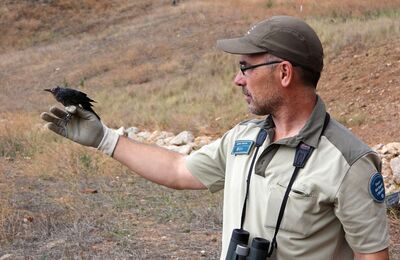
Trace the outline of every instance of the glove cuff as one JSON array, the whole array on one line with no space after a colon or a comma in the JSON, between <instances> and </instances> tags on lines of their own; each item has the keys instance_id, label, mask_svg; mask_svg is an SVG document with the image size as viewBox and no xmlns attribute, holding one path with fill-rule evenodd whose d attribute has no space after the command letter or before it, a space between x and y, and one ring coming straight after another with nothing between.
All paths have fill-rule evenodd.
<instances>
[{"instance_id":1,"label":"glove cuff","mask_svg":"<svg viewBox=\"0 0 400 260\"><path fill-rule=\"evenodd\" d=\"M103 127L104 135L100 143L97 148L99 150L109 156L112 156L117 143L120 135L114 130L107 127L103 124Z\"/></svg>"}]
</instances>

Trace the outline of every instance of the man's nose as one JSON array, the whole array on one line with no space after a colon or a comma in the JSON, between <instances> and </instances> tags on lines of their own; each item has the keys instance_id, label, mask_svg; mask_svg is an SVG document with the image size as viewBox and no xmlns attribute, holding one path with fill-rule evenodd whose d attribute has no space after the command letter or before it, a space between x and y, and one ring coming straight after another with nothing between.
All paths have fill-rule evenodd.
<instances>
[{"instance_id":1,"label":"man's nose","mask_svg":"<svg viewBox=\"0 0 400 260\"><path fill-rule=\"evenodd\" d=\"M234 79L234 81L235 85L240 86L245 86L246 84L246 79L241 71L239 70L236 75Z\"/></svg>"}]
</instances>

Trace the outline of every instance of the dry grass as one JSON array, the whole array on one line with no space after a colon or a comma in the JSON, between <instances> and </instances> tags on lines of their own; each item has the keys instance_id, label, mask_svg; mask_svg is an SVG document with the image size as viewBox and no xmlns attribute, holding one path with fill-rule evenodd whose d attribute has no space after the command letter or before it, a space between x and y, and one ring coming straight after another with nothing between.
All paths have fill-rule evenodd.
<instances>
[{"instance_id":1,"label":"dry grass","mask_svg":"<svg viewBox=\"0 0 400 260\"><path fill-rule=\"evenodd\" d=\"M34 120L34 115L30 114L12 113L1 113L0 118L1 122L0 127L0 156L3 157L13 159L30 157L40 151L47 139L40 131L41 127L38 123L39 119Z\"/></svg>"},{"instance_id":2,"label":"dry grass","mask_svg":"<svg viewBox=\"0 0 400 260\"><path fill-rule=\"evenodd\" d=\"M64 83L79 87L99 102L95 108L110 127L137 126L141 128L167 130L174 132L188 129L198 134L218 135L248 116L239 88L233 86L232 79L237 70L235 57L218 53L213 47L217 38L241 35L248 25L267 16L278 13L302 16L316 28L324 44L329 62L351 45L355 48L373 48L377 44L399 38L399 1L280 1L238 1L182 1L174 8L166 1L97 1L91 0L7 1L0 3L1 28L0 49L0 172L0 257L9 252L16 258L54 259L65 258L119 258L156 259L168 257L175 259L201 259L200 250L206 250L206 259L217 259L220 246L221 212L222 194L211 195L207 192L175 191L154 185L136 176L120 165L93 150L78 146L42 129L38 114L55 102L51 97L43 93L42 88ZM336 109L337 117L349 126L363 125L370 115L364 111L340 114L348 109L348 104L342 103ZM300 2L304 9L300 13Z\"/></svg>"},{"instance_id":3,"label":"dry grass","mask_svg":"<svg viewBox=\"0 0 400 260\"><path fill-rule=\"evenodd\" d=\"M92 150L79 146L47 132L40 127L31 128L36 122L30 117L9 113L1 115L9 123L1 125L0 148L2 146L0 186L0 255L11 253L15 257L52 258L73 258L78 255L84 258L98 257L103 258L117 258L130 257L142 259L147 258L155 259L166 255L194 254L191 242L181 245L180 251L174 250L168 241L146 241L147 232L152 232L163 237L176 233L171 239L181 239L192 232L204 237L214 233L213 241L205 240L197 245L200 249L209 248L209 255L216 257L218 253L217 234L221 224L221 197L211 195L206 192L181 192L159 187L133 175L120 165L108 158ZM146 244L157 243L160 247L159 251L141 251Z\"/></svg>"},{"instance_id":4,"label":"dry grass","mask_svg":"<svg viewBox=\"0 0 400 260\"><path fill-rule=\"evenodd\" d=\"M345 47L351 45L356 48L360 48L378 43L383 39L391 38L395 35L399 35L400 31L400 15L396 9L388 12L384 15L378 15L370 17L362 16L364 17L335 18L315 19L310 19L310 23L316 30L320 36L324 46L329 46L327 54L330 56L338 55Z\"/></svg>"}]
</instances>

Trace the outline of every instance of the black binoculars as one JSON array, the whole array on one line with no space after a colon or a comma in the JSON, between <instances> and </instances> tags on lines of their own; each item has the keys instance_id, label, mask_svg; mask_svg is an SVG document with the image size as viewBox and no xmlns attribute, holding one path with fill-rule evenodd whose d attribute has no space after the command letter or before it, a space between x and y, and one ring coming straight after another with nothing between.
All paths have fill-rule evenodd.
<instances>
[{"instance_id":1,"label":"black binoculars","mask_svg":"<svg viewBox=\"0 0 400 260\"><path fill-rule=\"evenodd\" d=\"M230 242L225 260L266 260L268 255L269 246L271 242L263 238L257 237L253 239L250 247L248 247L249 233L248 231L241 229L234 229L232 233Z\"/></svg>"}]
</instances>

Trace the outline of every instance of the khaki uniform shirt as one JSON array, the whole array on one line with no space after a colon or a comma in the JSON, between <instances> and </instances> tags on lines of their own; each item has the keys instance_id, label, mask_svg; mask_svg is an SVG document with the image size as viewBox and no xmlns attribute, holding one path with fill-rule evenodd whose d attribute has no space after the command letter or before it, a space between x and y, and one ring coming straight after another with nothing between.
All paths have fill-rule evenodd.
<instances>
[{"instance_id":1,"label":"khaki uniform shirt","mask_svg":"<svg viewBox=\"0 0 400 260\"><path fill-rule=\"evenodd\" d=\"M324 102L318 97L317 103L309 120L297 136L283 139L272 143L274 132L274 124L271 116L264 120L253 120L241 123L229 131L221 138L187 157L186 164L191 173L195 176L213 193L224 188L223 231L221 260L225 258L233 229L240 228L241 216L246 190L246 180L255 149L254 145L248 154L232 154L236 141L255 141L261 126L268 130L268 138L260 148L251 178L244 229L250 232L250 240L255 237L261 237L271 241L274 233L279 211L286 188L294 170L293 163L296 147L301 141L315 148L304 168L300 170L291 190L277 238L278 247L270 259L353 259L353 252L366 253L376 252L387 248L389 244L385 203L375 200L369 190L371 180L380 170L380 161L376 153L335 120L331 119L323 134L322 130L326 113Z\"/></svg>"}]
</instances>

